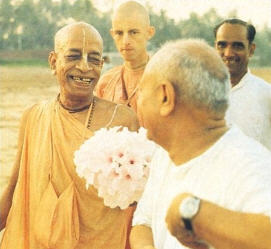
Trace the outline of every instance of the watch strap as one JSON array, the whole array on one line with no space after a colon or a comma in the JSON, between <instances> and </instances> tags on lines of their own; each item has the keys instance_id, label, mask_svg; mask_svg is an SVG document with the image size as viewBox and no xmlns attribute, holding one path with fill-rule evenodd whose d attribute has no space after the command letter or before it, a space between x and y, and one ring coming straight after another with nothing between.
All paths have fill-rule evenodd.
<instances>
[{"instance_id":1,"label":"watch strap","mask_svg":"<svg viewBox=\"0 0 271 249\"><path fill-rule=\"evenodd\" d=\"M190 230L188 231L193 231L192 223L190 219L182 218L183 224L184 222L185 229Z\"/></svg>"}]
</instances>

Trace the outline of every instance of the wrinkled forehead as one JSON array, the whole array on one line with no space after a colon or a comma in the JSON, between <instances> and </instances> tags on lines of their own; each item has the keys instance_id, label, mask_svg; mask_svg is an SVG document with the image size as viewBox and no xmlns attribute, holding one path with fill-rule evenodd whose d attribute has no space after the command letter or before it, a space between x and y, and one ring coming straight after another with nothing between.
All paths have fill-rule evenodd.
<instances>
[{"instance_id":1,"label":"wrinkled forehead","mask_svg":"<svg viewBox=\"0 0 271 249\"><path fill-rule=\"evenodd\" d=\"M55 41L55 49L57 52L62 50L63 51L64 51L71 48L84 49L88 49L93 47L93 49L98 50L101 54L102 52L103 46L102 41L100 36L96 31L84 26L77 26L64 30L64 31L57 34Z\"/></svg>"}]
</instances>

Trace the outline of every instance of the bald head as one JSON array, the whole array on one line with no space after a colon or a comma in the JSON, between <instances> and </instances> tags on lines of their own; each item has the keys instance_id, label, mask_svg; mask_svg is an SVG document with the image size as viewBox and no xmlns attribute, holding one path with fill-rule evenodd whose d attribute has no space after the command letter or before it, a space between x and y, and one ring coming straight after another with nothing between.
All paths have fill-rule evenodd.
<instances>
[{"instance_id":1,"label":"bald head","mask_svg":"<svg viewBox=\"0 0 271 249\"><path fill-rule=\"evenodd\" d=\"M162 80L167 80L173 84L177 94L178 99L186 103L192 104L198 108L202 108L203 107L214 112L225 112L228 104L228 94L230 85L228 72L222 60L215 50L203 41L194 39L190 39L186 40L181 40L167 43L152 57L147 66L144 74L152 73L157 75Z\"/></svg>"},{"instance_id":2,"label":"bald head","mask_svg":"<svg viewBox=\"0 0 271 249\"><path fill-rule=\"evenodd\" d=\"M103 41L99 33L92 25L82 22L77 22L65 26L58 31L55 35L54 44L55 52L57 52L65 47L66 42L70 39L74 37L75 38L78 36L83 36L85 40L86 39L89 39L91 43L92 42L97 42L101 44L101 48L103 45Z\"/></svg>"},{"instance_id":3,"label":"bald head","mask_svg":"<svg viewBox=\"0 0 271 249\"><path fill-rule=\"evenodd\" d=\"M149 15L146 9L139 3L135 1L128 1L118 6L118 7L114 12L112 18L112 22L114 26L114 21L117 20L123 19L125 20L128 18L134 18L139 19L148 26L150 25L150 22Z\"/></svg>"}]
</instances>

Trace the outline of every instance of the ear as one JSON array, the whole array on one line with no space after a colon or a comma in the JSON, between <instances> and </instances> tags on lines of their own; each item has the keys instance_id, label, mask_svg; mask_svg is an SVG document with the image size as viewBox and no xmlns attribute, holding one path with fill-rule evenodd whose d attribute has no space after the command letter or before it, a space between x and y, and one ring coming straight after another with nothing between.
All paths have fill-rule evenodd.
<instances>
[{"instance_id":1,"label":"ear","mask_svg":"<svg viewBox=\"0 0 271 249\"><path fill-rule=\"evenodd\" d=\"M102 69L104 64L104 59L102 58L100 66L102 71Z\"/></svg>"},{"instance_id":2,"label":"ear","mask_svg":"<svg viewBox=\"0 0 271 249\"><path fill-rule=\"evenodd\" d=\"M53 51L52 51L49 53L48 60L51 70L56 70L56 53Z\"/></svg>"},{"instance_id":3,"label":"ear","mask_svg":"<svg viewBox=\"0 0 271 249\"><path fill-rule=\"evenodd\" d=\"M252 57L256 48L256 44L254 43L253 42L250 46L249 51L250 49L249 53L249 57Z\"/></svg>"},{"instance_id":4,"label":"ear","mask_svg":"<svg viewBox=\"0 0 271 249\"><path fill-rule=\"evenodd\" d=\"M163 116L168 116L173 111L175 107L175 103L176 95L174 87L170 82L166 81L165 83L160 85L161 89L161 98L162 102L160 110L160 115Z\"/></svg>"},{"instance_id":5,"label":"ear","mask_svg":"<svg viewBox=\"0 0 271 249\"><path fill-rule=\"evenodd\" d=\"M148 30L147 39L149 40L154 36L156 31L154 26L149 26Z\"/></svg>"}]
</instances>

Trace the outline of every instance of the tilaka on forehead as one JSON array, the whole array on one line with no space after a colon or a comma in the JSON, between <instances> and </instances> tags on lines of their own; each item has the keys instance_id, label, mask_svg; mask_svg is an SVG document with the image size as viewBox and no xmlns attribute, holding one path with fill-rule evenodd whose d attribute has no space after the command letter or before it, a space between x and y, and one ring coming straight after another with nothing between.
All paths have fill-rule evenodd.
<instances>
[{"instance_id":1,"label":"tilaka on forehead","mask_svg":"<svg viewBox=\"0 0 271 249\"><path fill-rule=\"evenodd\" d=\"M79 23L75 23L65 26L58 31L55 36L55 50L61 49L65 48L65 43L69 36L73 35L73 31L80 28L82 30L83 38L83 50L85 50L86 42L86 31L89 31L89 33L93 34L93 39L95 39L100 42L103 43L102 39L99 33L92 25L82 22L77 22Z\"/></svg>"}]
</instances>

